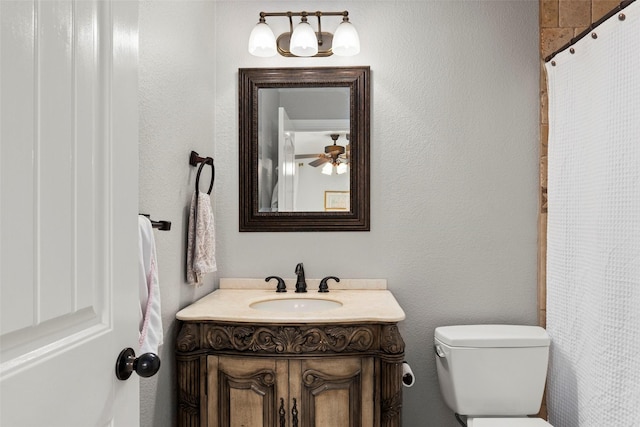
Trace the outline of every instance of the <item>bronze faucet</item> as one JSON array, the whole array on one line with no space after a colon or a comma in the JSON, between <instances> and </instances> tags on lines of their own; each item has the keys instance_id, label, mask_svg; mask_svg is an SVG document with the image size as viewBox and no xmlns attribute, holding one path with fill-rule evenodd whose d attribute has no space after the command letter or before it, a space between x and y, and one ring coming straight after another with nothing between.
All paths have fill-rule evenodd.
<instances>
[{"instance_id":1,"label":"bronze faucet","mask_svg":"<svg viewBox=\"0 0 640 427\"><path fill-rule=\"evenodd\" d=\"M297 276L296 288L295 292L298 293L306 293L307 291L307 286L304 272L303 263L298 263L295 269L295 272Z\"/></svg>"}]
</instances>

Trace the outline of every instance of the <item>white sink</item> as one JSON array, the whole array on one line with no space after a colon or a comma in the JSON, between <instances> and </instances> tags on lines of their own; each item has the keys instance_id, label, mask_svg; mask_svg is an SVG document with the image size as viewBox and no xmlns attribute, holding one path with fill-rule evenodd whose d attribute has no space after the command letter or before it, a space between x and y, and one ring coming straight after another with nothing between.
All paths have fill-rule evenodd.
<instances>
[{"instance_id":1,"label":"white sink","mask_svg":"<svg viewBox=\"0 0 640 427\"><path fill-rule=\"evenodd\" d=\"M275 312L312 312L323 311L341 307L343 304L337 301L325 299L305 298L287 298L283 299L274 299L259 301L250 305L251 308L259 310Z\"/></svg>"}]
</instances>

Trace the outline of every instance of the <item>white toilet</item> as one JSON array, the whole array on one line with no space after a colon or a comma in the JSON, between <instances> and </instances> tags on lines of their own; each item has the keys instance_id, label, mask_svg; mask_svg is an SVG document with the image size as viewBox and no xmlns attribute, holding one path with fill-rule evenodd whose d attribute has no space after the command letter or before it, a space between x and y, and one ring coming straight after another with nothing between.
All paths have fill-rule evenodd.
<instances>
[{"instance_id":1,"label":"white toilet","mask_svg":"<svg viewBox=\"0 0 640 427\"><path fill-rule=\"evenodd\" d=\"M539 413L546 379L550 339L544 328L533 326L505 325L460 325L435 328L435 347L437 371L441 392L447 405L456 413L456 417L462 425L466 416L467 427L551 427L549 423L539 418L531 418L526 416Z\"/></svg>"}]
</instances>

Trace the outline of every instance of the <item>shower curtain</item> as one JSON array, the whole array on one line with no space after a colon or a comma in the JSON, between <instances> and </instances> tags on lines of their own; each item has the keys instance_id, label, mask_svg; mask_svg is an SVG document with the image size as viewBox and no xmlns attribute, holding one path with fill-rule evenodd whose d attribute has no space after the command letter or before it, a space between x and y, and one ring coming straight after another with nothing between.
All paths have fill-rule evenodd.
<instances>
[{"instance_id":1,"label":"shower curtain","mask_svg":"<svg viewBox=\"0 0 640 427\"><path fill-rule=\"evenodd\" d=\"M573 46L575 52L563 51L546 64L548 80L549 108L547 292L547 327L552 339L548 385L549 422L557 427L625 427L640 426L640 2L636 1L623 10L626 19L622 20L615 15L593 30L598 37L586 36Z\"/></svg>"}]
</instances>

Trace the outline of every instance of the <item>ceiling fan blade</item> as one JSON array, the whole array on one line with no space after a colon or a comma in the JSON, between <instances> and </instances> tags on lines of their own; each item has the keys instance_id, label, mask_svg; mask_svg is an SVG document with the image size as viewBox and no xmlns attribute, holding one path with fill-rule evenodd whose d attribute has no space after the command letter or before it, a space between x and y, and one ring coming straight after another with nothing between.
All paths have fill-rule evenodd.
<instances>
[{"instance_id":1,"label":"ceiling fan blade","mask_svg":"<svg viewBox=\"0 0 640 427\"><path fill-rule=\"evenodd\" d=\"M309 163L310 166L316 167L328 162L330 159L323 157Z\"/></svg>"},{"instance_id":2,"label":"ceiling fan blade","mask_svg":"<svg viewBox=\"0 0 640 427\"><path fill-rule=\"evenodd\" d=\"M314 158L318 158L322 156L321 154L301 154L294 157L297 159Z\"/></svg>"}]
</instances>

